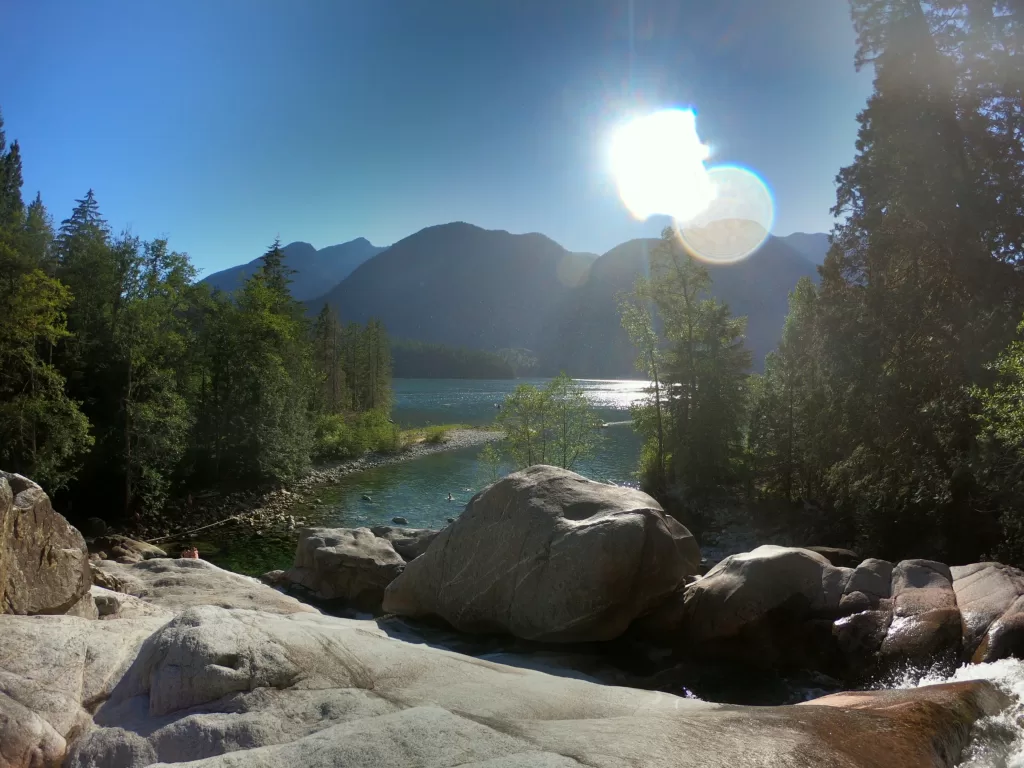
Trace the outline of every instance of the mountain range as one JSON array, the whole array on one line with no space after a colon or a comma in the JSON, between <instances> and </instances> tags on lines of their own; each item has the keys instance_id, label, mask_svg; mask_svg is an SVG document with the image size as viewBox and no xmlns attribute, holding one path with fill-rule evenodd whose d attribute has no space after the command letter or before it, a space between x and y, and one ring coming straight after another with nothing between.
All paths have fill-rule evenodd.
<instances>
[{"instance_id":1,"label":"mountain range","mask_svg":"<svg viewBox=\"0 0 1024 768\"><path fill-rule=\"evenodd\" d=\"M294 298L304 301L323 294L326 287L335 285L343 280L360 265L387 248L375 246L363 237L351 241L318 250L309 243L299 241L288 244L282 248L285 258L285 264L293 270L291 289ZM212 274L203 279L214 288L225 291L234 291L254 272L259 269L261 259L257 258L249 263L229 268Z\"/></svg>"},{"instance_id":2,"label":"mountain range","mask_svg":"<svg viewBox=\"0 0 1024 768\"><path fill-rule=\"evenodd\" d=\"M616 295L631 288L636 276L645 272L656 239L630 240L601 255L569 251L541 233L517 234L456 222L426 228L384 249L362 238L318 251L306 242L286 245L286 261L294 270L292 292L316 314L326 302L335 308L344 323L380 318L394 339L493 351L513 348L531 350L538 357L540 374L553 374L563 370L576 377L614 378L634 376L634 351L619 322ZM786 237L771 237L749 258L733 264L709 265L713 283L710 293L729 304L734 313L748 317L747 339L757 370L779 339L787 310L788 294L803 275L818 280L817 269L828 249L828 235L797 233ZM208 282L227 291L235 287L260 264L258 260L208 276Z\"/></svg>"}]
</instances>

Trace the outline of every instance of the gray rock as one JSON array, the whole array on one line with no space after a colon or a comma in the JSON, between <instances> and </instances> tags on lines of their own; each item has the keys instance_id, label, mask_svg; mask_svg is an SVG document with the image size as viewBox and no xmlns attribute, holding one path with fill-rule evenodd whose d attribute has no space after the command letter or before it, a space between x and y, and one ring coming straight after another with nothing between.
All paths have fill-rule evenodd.
<instances>
[{"instance_id":1,"label":"gray rock","mask_svg":"<svg viewBox=\"0 0 1024 768\"><path fill-rule=\"evenodd\" d=\"M749 634L775 613L781 611L790 617L790 623L797 623L815 614L827 614L837 607L843 584L853 575L834 567L822 556L805 549L764 545L749 552L727 557L686 590L684 626L691 642L709 649L726 639L736 639ZM755 655L764 652L775 655L771 648L750 648Z\"/></svg>"},{"instance_id":2,"label":"gray rock","mask_svg":"<svg viewBox=\"0 0 1024 768\"><path fill-rule=\"evenodd\" d=\"M438 615L458 629L470 632L507 632L525 639L559 642L606 640L620 636L634 619L652 609L695 572L699 563L699 549L690 532L664 512L653 498L637 490L594 482L568 471L548 466L535 466L503 478L474 497L459 518L440 533L424 554L413 560L385 592L383 610L405 616Z\"/></svg>"},{"instance_id":3,"label":"gray rock","mask_svg":"<svg viewBox=\"0 0 1024 768\"><path fill-rule=\"evenodd\" d=\"M136 562L147 559L168 557L167 553L157 546L121 535L112 534L94 538L89 548L90 552L104 552L109 559L128 558Z\"/></svg>"},{"instance_id":4,"label":"gray rock","mask_svg":"<svg viewBox=\"0 0 1024 768\"><path fill-rule=\"evenodd\" d=\"M198 768L305 766L315 768L343 765L358 768L401 765L501 768L642 765L650 768L821 765L837 768L875 768L882 765L944 765L948 756L961 754L975 719L996 714L1011 703L988 682L978 681L898 691L867 691L827 697L796 707L725 707L663 693L600 684L497 663L391 638L373 622L340 619L313 613L283 613L196 605L168 620L165 615L88 621L70 616L0 617L0 768L64 765L74 768L135 768L182 765ZM222 580L225 594L237 591L232 575L218 570L206 572L206 581ZM109 593L108 598L161 611L160 607L121 593ZM122 569L140 570L150 562Z\"/></svg>"},{"instance_id":5,"label":"gray rock","mask_svg":"<svg viewBox=\"0 0 1024 768\"><path fill-rule=\"evenodd\" d=\"M100 575L96 582L101 586L113 585L112 589L140 598L149 603L174 612L196 605L213 605L229 608L251 608L273 613L318 612L313 608L262 583L256 579L222 570L203 559L153 559L129 565L106 561L93 565Z\"/></svg>"},{"instance_id":6,"label":"gray rock","mask_svg":"<svg viewBox=\"0 0 1024 768\"><path fill-rule=\"evenodd\" d=\"M296 553L295 566L285 573L290 581L314 592L317 597L326 600L342 600L359 609L373 611L379 610L385 589L401 572L406 564L387 539L375 536L368 528L346 529L313 528L301 531Z\"/></svg>"},{"instance_id":7,"label":"gray rock","mask_svg":"<svg viewBox=\"0 0 1024 768\"><path fill-rule=\"evenodd\" d=\"M408 525L408 520L404 517L400 516L392 517L392 522L395 524L404 525Z\"/></svg>"},{"instance_id":8,"label":"gray rock","mask_svg":"<svg viewBox=\"0 0 1024 768\"><path fill-rule=\"evenodd\" d=\"M61 614L72 608L88 593L91 583L91 575L85 542L81 534L60 515L53 510L47 495L37 484L20 475L0 472L0 614Z\"/></svg>"},{"instance_id":9,"label":"gray rock","mask_svg":"<svg viewBox=\"0 0 1024 768\"><path fill-rule=\"evenodd\" d=\"M388 540L392 545L394 549L406 562L410 561L423 554L440 532L430 529L396 528L389 526L375 526L370 528L371 532L376 536Z\"/></svg>"},{"instance_id":10,"label":"gray rock","mask_svg":"<svg viewBox=\"0 0 1024 768\"><path fill-rule=\"evenodd\" d=\"M899 691L871 691L828 697L797 707L724 707L666 694L598 684L495 663L389 638L371 623L309 614L280 615L196 606L154 632L136 651L130 667L120 675L94 716L95 726L73 746L67 765L86 767L188 764L193 768L308 766L314 768L343 765L364 768L395 765L516 767L606 765L733 767L740 765L824 765L851 768L885 765L941 765L945 754L960 754L974 719L997 712L1009 702L988 683L976 682Z\"/></svg>"},{"instance_id":11,"label":"gray rock","mask_svg":"<svg viewBox=\"0 0 1024 768\"><path fill-rule=\"evenodd\" d=\"M963 657L978 662L996 660L1012 654L1019 654L1024 648L1014 651L1018 644L1014 638L1020 636L1024 618L1021 613L1024 608L1024 573L1015 568L992 562L950 567L953 588L961 616Z\"/></svg>"},{"instance_id":12,"label":"gray rock","mask_svg":"<svg viewBox=\"0 0 1024 768\"><path fill-rule=\"evenodd\" d=\"M855 568L861 563L861 559L859 555L851 550L841 548L821 546L809 546L803 548L821 555L827 559L833 565L839 567Z\"/></svg>"},{"instance_id":13,"label":"gray rock","mask_svg":"<svg viewBox=\"0 0 1024 768\"><path fill-rule=\"evenodd\" d=\"M925 661L947 652L960 652L962 640L961 619L953 589L950 569L944 564L927 560L905 560L894 566L892 578L892 594L893 618L880 650L883 657L905 661Z\"/></svg>"}]
</instances>

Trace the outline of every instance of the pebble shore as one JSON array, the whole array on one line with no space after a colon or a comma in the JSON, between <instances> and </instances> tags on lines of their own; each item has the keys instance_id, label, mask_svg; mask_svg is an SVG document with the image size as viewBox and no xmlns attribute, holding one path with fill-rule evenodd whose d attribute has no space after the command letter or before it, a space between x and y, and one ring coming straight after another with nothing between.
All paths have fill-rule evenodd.
<instances>
[{"instance_id":1,"label":"pebble shore","mask_svg":"<svg viewBox=\"0 0 1024 768\"><path fill-rule=\"evenodd\" d=\"M174 505L161 511L143 512L134 524L125 527L124 533L134 538L159 544L161 539L182 537L192 532L218 525L241 525L257 531L282 528L291 529L302 527L306 520L291 514L293 506L314 497L318 489L335 483L343 477L365 470L418 458L434 453L461 449L501 439L503 432L479 429L452 429L441 443L415 442L396 455L371 453L361 457L316 467L302 478L286 487L256 491L245 491L224 495L212 494Z\"/></svg>"}]
</instances>

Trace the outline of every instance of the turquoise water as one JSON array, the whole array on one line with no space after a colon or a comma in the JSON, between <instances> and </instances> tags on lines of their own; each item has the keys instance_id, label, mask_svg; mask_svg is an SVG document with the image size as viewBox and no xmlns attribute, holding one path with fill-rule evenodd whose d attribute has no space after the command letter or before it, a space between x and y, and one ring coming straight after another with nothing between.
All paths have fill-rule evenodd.
<instances>
[{"instance_id":1,"label":"turquoise water","mask_svg":"<svg viewBox=\"0 0 1024 768\"><path fill-rule=\"evenodd\" d=\"M471 496L491 481L490 470L478 460L483 445L441 452L362 471L342 478L339 483L319 489L315 501L297 508L294 513L313 524L340 527L353 527L389 524L395 516L405 517L411 527L441 528L460 512ZM402 428L451 423L491 425L498 411L495 406L520 383L545 384L547 380L485 381L421 379L399 379L394 382L393 418ZM582 381L586 393L602 420L610 425L600 431L600 441L594 455L573 469L595 480L633 485L641 442L630 426L628 406L643 395L644 381ZM257 574L276 568L287 568L292 564L297 534L282 531L255 536L247 531L223 531L197 543L204 558L235 571ZM446 501L450 492L454 501ZM366 494L372 502L362 500Z\"/></svg>"}]
</instances>

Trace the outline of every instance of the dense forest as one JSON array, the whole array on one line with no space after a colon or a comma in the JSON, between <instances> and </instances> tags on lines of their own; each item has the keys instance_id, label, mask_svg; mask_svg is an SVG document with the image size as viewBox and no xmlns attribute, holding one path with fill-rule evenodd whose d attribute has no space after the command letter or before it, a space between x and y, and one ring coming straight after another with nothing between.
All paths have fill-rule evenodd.
<instances>
[{"instance_id":1,"label":"dense forest","mask_svg":"<svg viewBox=\"0 0 1024 768\"><path fill-rule=\"evenodd\" d=\"M708 271L683 253L669 232L652 260L652 276L623 301L623 321L641 352L638 364L657 384L635 415L648 440L644 456L644 482L668 501L698 510L724 491L744 490L759 501L754 510L782 509L818 543L857 545L866 555L935 557L953 563L996 557L1024 564L1024 325L1024 283L1020 269L1024 227L1024 13L1005 0L882 3L851 0L858 43L856 66L874 65L874 92L860 115L856 157L837 177L836 224L818 287L805 278L793 289L783 340L768 357L762 377L743 376L742 322L713 300L697 300Z\"/></svg>"},{"instance_id":2,"label":"dense forest","mask_svg":"<svg viewBox=\"0 0 1024 768\"><path fill-rule=\"evenodd\" d=\"M511 379L516 377L516 369L499 353L407 340L394 340L391 345L394 376L400 378L453 378L476 379Z\"/></svg>"},{"instance_id":3,"label":"dense forest","mask_svg":"<svg viewBox=\"0 0 1024 768\"><path fill-rule=\"evenodd\" d=\"M72 515L130 516L142 508L159 508L169 497L201 489L247 486L293 479L318 455L341 455L394 439L395 429L387 420L390 395L390 352L386 334L378 323L342 328L328 317L312 326L289 291L289 274L278 242L263 255L260 268L234 293L213 292L198 280L188 256L170 250L165 240L144 241L128 232L114 235L103 218L91 189L56 230L39 196L26 206L23 199L20 146L7 142L0 124L0 467L28 475L59 495Z\"/></svg>"}]
</instances>

